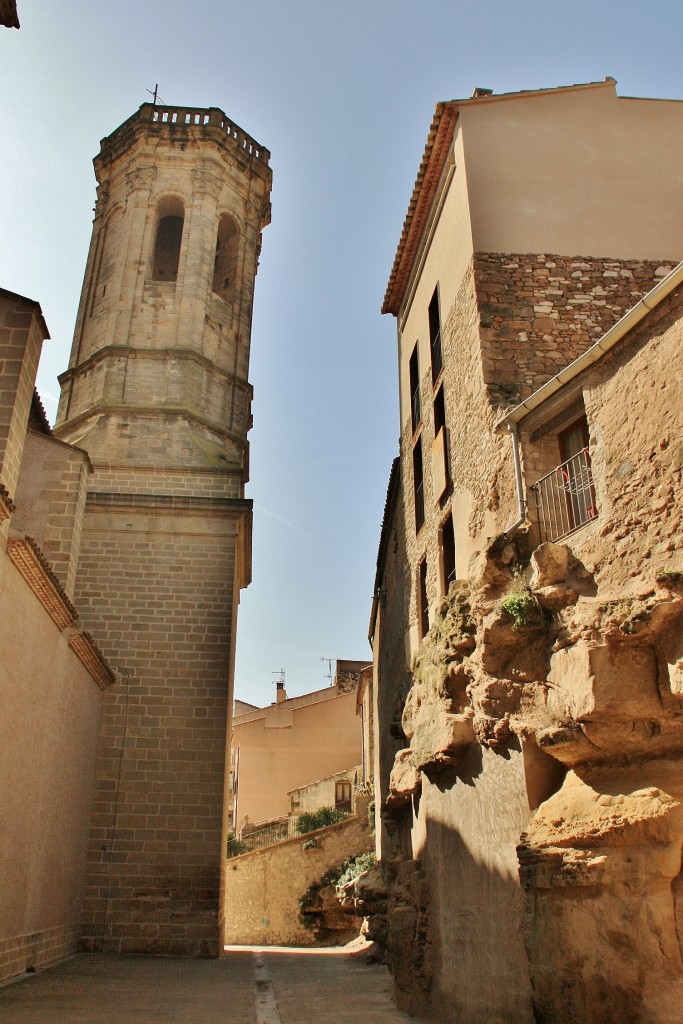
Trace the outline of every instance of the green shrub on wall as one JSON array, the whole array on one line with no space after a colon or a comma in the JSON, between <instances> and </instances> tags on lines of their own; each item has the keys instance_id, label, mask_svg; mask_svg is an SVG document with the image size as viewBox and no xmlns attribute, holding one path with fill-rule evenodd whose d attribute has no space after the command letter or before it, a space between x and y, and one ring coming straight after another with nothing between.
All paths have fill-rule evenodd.
<instances>
[{"instance_id":1,"label":"green shrub on wall","mask_svg":"<svg viewBox=\"0 0 683 1024\"><path fill-rule=\"evenodd\" d=\"M340 810L330 806L324 807L312 812L307 812L303 814L298 818L296 826L296 835L303 835L320 828L337 823L349 817L349 812Z\"/></svg>"}]
</instances>

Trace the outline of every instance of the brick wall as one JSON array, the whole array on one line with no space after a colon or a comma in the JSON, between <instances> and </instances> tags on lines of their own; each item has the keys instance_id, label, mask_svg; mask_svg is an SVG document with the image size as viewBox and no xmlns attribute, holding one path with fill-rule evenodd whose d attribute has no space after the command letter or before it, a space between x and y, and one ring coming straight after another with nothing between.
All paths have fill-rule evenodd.
<instances>
[{"instance_id":1,"label":"brick wall","mask_svg":"<svg viewBox=\"0 0 683 1024\"><path fill-rule=\"evenodd\" d=\"M309 887L320 879L330 868L342 866L345 860L374 848L374 836L363 819L351 818L337 824L228 861L225 884L225 903L229 910L226 921L225 942L230 945L285 945L308 946L315 944L314 934L303 927L299 919L299 901ZM305 848L314 839L317 845Z\"/></svg>"}]
</instances>

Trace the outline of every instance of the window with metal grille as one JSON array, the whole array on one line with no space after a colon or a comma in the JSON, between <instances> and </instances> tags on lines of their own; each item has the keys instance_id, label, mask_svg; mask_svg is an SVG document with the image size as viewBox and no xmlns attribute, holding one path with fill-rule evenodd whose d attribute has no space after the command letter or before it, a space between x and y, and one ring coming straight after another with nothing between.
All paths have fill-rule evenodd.
<instances>
[{"instance_id":1,"label":"window with metal grille","mask_svg":"<svg viewBox=\"0 0 683 1024\"><path fill-rule=\"evenodd\" d=\"M561 463L530 487L536 498L536 511L541 541L556 541L570 534L598 516L597 505L592 471L587 418L583 416L558 434Z\"/></svg>"}]
</instances>

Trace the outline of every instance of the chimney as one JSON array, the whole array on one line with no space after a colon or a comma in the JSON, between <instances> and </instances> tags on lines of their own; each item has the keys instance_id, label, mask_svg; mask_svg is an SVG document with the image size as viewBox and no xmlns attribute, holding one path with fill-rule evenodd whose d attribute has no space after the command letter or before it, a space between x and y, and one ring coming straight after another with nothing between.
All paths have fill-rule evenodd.
<instances>
[{"instance_id":1,"label":"chimney","mask_svg":"<svg viewBox=\"0 0 683 1024\"><path fill-rule=\"evenodd\" d=\"M279 704L285 701L287 698L286 692L284 686L284 679L276 682L276 703Z\"/></svg>"}]
</instances>

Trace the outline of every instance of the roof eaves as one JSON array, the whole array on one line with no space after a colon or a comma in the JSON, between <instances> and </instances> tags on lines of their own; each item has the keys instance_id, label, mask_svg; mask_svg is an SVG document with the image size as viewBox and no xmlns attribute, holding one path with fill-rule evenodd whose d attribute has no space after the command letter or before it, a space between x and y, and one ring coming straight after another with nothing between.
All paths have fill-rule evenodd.
<instances>
[{"instance_id":1,"label":"roof eaves","mask_svg":"<svg viewBox=\"0 0 683 1024\"><path fill-rule=\"evenodd\" d=\"M458 100L437 103L424 152L413 190L389 280L381 312L397 315L424 230L437 186L449 151L458 114Z\"/></svg>"},{"instance_id":2,"label":"roof eaves","mask_svg":"<svg viewBox=\"0 0 683 1024\"><path fill-rule=\"evenodd\" d=\"M546 94L553 95L564 92L616 86L616 80L609 76L602 81L547 88L486 95L437 103L424 152L410 201L387 287L381 312L398 314L427 221L437 187L450 147L460 108L483 105L518 98L538 97Z\"/></svg>"}]
</instances>

